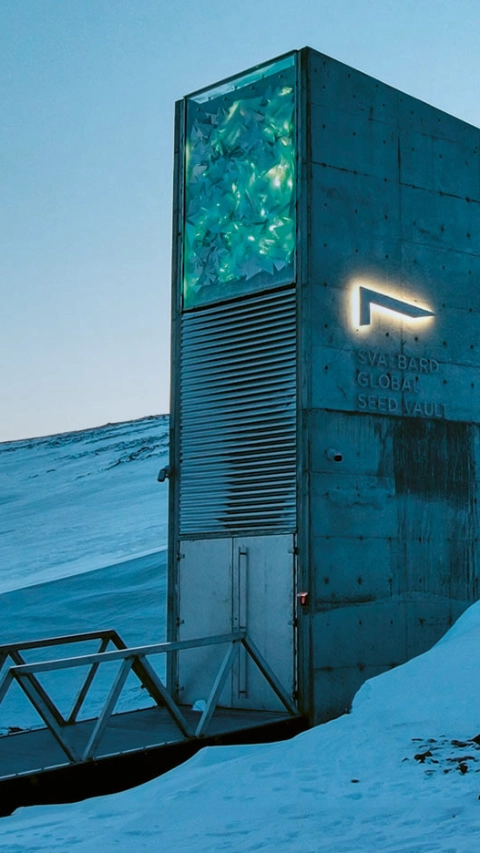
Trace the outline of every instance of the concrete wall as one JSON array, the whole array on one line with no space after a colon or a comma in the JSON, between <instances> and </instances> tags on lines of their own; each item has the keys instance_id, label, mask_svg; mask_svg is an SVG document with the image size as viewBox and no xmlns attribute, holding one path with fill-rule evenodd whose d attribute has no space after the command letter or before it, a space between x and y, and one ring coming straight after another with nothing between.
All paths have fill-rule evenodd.
<instances>
[{"instance_id":1,"label":"concrete wall","mask_svg":"<svg viewBox=\"0 0 480 853\"><path fill-rule=\"evenodd\" d=\"M429 648L478 594L477 498L479 490L480 408L480 131L314 51L306 51L307 109L308 259L300 291L301 367L301 456L302 478L299 539L301 584L308 583L310 605L299 613L303 669L300 684L304 705L313 707L316 721L344 711L362 681ZM433 318L412 320L373 308L371 325L361 328L353 311L351 293L359 283L406 302L431 309ZM341 452L341 463L327 458L328 448Z\"/></svg>"}]
</instances>

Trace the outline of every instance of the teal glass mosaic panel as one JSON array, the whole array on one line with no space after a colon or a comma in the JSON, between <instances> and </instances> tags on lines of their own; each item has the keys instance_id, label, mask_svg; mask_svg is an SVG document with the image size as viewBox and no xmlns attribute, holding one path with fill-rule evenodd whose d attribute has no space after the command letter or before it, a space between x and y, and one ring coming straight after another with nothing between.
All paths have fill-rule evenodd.
<instances>
[{"instance_id":1,"label":"teal glass mosaic panel","mask_svg":"<svg viewBox=\"0 0 480 853\"><path fill-rule=\"evenodd\" d=\"M187 99L185 154L185 196L183 302L185 309L294 281L296 140L295 131L295 54L220 86Z\"/></svg>"}]
</instances>

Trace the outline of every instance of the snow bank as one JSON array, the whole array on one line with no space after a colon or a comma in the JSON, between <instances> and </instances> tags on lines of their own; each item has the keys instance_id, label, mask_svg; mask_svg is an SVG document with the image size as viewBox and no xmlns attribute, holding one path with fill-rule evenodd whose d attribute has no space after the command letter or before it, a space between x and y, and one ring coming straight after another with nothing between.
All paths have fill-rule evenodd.
<instances>
[{"instance_id":1,"label":"snow bank","mask_svg":"<svg viewBox=\"0 0 480 853\"><path fill-rule=\"evenodd\" d=\"M283 851L293 853L478 853L480 823L480 746L476 737L480 732L480 604L473 605L443 640L424 655L365 684L355 698L352 713L301 735L289 742L259 746L207 748L184 765L158 779L130 791L73 805L24 809L0 821L0 845L3 852L71 850L81 853L115 850L121 853L167 849L173 853L242 853L246 851Z\"/></svg>"}]
</instances>

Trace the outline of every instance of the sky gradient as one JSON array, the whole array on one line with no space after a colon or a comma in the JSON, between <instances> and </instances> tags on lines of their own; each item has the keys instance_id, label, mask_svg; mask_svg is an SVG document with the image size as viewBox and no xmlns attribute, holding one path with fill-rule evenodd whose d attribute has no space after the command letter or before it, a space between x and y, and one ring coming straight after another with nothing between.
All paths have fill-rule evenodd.
<instances>
[{"instance_id":1,"label":"sky gradient","mask_svg":"<svg viewBox=\"0 0 480 853\"><path fill-rule=\"evenodd\" d=\"M2 0L0 5L0 192L0 290L0 441L59 432L168 412L169 398L170 261L174 102L184 95L288 51L308 45L479 127L480 5L477 0L301 0L245 0L239 5L216 0Z\"/></svg>"}]
</instances>

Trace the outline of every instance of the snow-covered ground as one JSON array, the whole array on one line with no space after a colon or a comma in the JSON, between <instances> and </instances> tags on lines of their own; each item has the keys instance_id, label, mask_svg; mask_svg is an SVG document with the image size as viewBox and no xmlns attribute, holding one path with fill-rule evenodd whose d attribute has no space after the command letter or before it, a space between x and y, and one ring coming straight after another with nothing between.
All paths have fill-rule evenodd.
<instances>
[{"instance_id":1,"label":"snow-covered ground","mask_svg":"<svg viewBox=\"0 0 480 853\"><path fill-rule=\"evenodd\" d=\"M159 468L166 464L168 448L168 416L158 416L135 421L42 438L0 444L0 592L111 565L119 560L158 550L166 546L166 506L167 486L156 481Z\"/></svg>"},{"instance_id":2,"label":"snow-covered ground","mask_svg":"<svg viewBox=\"0 0 480 853\"><path fill-rule=\"evenodd\" d=\"M167 485L156 482L159 469L167 463L168 441L168 417L163 416L50 437L0 444L0 644L10 642L114 627L129 646L164 641L165 637ZM28 727L39 724L39 718L18 687L13 684L0 708L0 733L12 726ZM43 677L45 685L50 689L61 710L68 710L85 671L69 670ZM135 677L131 674L119 699L118 711L152 704ZM96 680L83 713L98 713L111 682ZM66 650L57 648L41 652L26 653L27 660L64 656ZM96 651L99 644L70 647L69 654ZM159 672L165 662L158 658Z\"/></svg>"},{"instance_id":3,"label":"snow-covered ground","mask_svg":"<svg viewBox=\"0 0 480 853\"><path fill-rule=\"evenodd\" d=\"M352 713L278 745L206 748L184 765L155 780L126 792L69 805L19 809L14 815L0 820L0 848L3 853L74 850L78 853L133 853L166 849L174 853L240 853L248 851L310 853L479 853L480 841L480 603L468 610L440 643L424 655L365 684L355 698ZM59 624L77 630L101 617L101 599L107 616L134 641L142 635L141 613L149 613L144 630L156 632L152 596L163 608L164 569L154 556L73 577L71 560L66 564L68 578L0 596L2 623L10 638L17 618L25 636L49 632L49 618L57 626L56 609L60 608ZM155 513L145 511L151 500L165 504L157 489L144 503L135 476L120 465L119 479L108 495L119 495L117 526L122 531L117 556L128 556L128 531L131 527L130 489L119 482L127 476L139 505L144 506L147 552L164 548L164 519L159 520L155 545ZM84 505L92 506L94 539L87 547L78 540L75 547L84 558L78 565L84 573L103 529L98 514L105 508L94 456L92 476L92 494L82 491ZM22 536L17 537L18 554L11 541L4 555L8 587L21 586ZM59 507L54 476L50 494L45 470L41 480L45 506ZM11 479L11 493L18 493L18 519L29 501L21 485ZM105 526L104 552L111 566L115 549L108 537L115 526L112 515L112 527ZM140 529L136 527L130 557L143 551ZM55 508L50 522L44 514L50 542L56 536ZM162 463L158 444L152 459L152 479ZM42 573L49 571L47 550L39 562ZM62 576L61 562L54 559L53 578ZM68 552L68 533L59 531L62 547ZM30 569L25 569L25 584L36 582ZM34 552L33 535L25 541L29 555ZM136 424L124 425L132 441ZM166 428L166 423L156 418L151 427ZM15 570L9 570L8 553L15 559ZM31 512L43 512L41 498ZM90 530L85 511L83 531ZM29 463L36 469L33 448ZM51 465L45 455L41 465ZM149 422L137 422L140 430ZM137 512L137 525L144 514Z\"/></svg>"}]
</instances>

